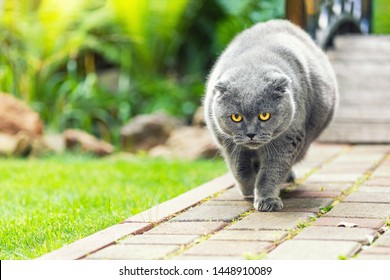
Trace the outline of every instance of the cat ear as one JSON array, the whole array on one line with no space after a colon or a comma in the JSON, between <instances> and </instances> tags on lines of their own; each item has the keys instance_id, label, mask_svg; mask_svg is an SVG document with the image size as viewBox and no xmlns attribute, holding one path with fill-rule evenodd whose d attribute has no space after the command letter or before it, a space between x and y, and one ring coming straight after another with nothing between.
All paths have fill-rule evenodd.
<instances>
[{"instance_id":1,"label":"cat ear","mask_svg":"<svg viewBox=\"0 0 390 280\"><path fill-rule=\"evenodd\" d=\"M265 78L265 79L267 82L267 88L274 92L284 93L290 84L291 83L291 79L287 76L284 74L283 74L276 72L270 72Z\"/></svg>"},{"instance_id":2,"label":"cat ear","mask_svg":"<svg viewBox=\"0 0 390 280\"><path fill-rule=\"evenodd\" d=\"M228 85L225 83L220 81L216 83L215 88L218 91L222 94L223 94L227 91Z\"/></svg>"}]
</instances>

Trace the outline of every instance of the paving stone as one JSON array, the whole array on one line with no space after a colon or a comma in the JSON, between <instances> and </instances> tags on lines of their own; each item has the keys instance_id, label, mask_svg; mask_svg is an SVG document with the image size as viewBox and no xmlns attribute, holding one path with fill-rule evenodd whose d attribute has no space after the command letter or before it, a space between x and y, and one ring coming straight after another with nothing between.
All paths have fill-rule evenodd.
<instances>
[{"instance_id":1,"label":"paving stone","mask_svg":"<svg viewBox=\"0 0 390 280\"><path fill-rule=\"evenodd\" d=\"M335 241L313 240L291 240L284 242L275 249L269 253L266 259L271 260L276 260L278 259L283 260L337 260L341 256L352 256L359 250L361 246L358 242L350 241Z\"/></svg>"},{"instance_id":2,"label":"paving stone","mask_svg":"<svg viewBox=\"0 0 390 280\"><path fill-rule=\"evenodd\" d=\"M229 207L246 207L249 211L252 207L253 209L253 200L247 199L249 200L233 200L229 201L211 199L198 206L206 206L206 207L210 206Z\"/></svg>"},{"instance_id":3,"label":"paving stone","mask_svg":"<svg viewBox=\"0 0 390 280\"><path fill-rule=\"evenodd\" d=\"M237 187L234 187L227 190L213 199L214 200L229 201L234 200L232 201L238 200L236 201L241 201L245 200L245 197L242 195Z\"/></svg>"},{"instance_id":4,"label":"paving stone","mask_svg":"<svg viewBox=\"0 0 390 280\"><path fill-rule=\"evenodd\" d=\"M320 169L321 174L322 173L329 174L329 173L336 174L363 174L367 172L372 166L371 162L370 164L356 165L346 165L348 164L342 165L327 165Z\"/></svg>"},{"instance_id":5,"label":"paving stone","mask_svg":"<svg viewBox=\"0 0 390 280\"><path fill-rule=\"evenodd\" d=\"M390 167L390 159L389 155L390 151L389 153L388 151L386 159L382 162L381 166Z\"/></svg>"},{"instance_id":6,"label":"paving stone","mask_svg":"<svg viewBox=\"0 0 390 280\"><path fill-rule=\"evenodd\" d=\"M340 195L340 192L336 191L308 191L304 190L296 189L297 190L289 191L283 194L283 198L334 198Z\"/></svg>"},{"instance_id":7,"label":"paving stone","mask_svg":"<svg viewBox=\"0 0 390 280\"><path fill-rule=\"evenodd\" d=\"M385 224L385 221L380 219L376 219L356 218L334 217L321 217L315 220L312 226L330 226L337 227L337 225L344 222L345 223L356 224L358 229L359 228L370 228L378 230L379 229Z\"/></svg>"},{"instance_id":8,"label":"paving stone","mask_svg":"<svg viewBox=\"0 0 390 280\"><path fill-rule=\"evenodd\" d=\"M356 241L365 244L370 244L376 237L378 235L376 231L366 228L355 228L335 227L331 227L315 226L313 227L309 227L302 230L298 235L294 237L294 240L335 240Z\"/></svg>"},{"instance_id":9,"label":"paving stone","mask_svg":"<svg viewBox=\"0 0 390 280\"><path fill-rule=\"evenodd\" d=\"M334 191L341 192L350 188L353 184L351 183L326 183L328 182L320 183L310 183L306 182L296 188L299 190L304 191Z\"/></svg>"},{"instance_id":10,"label":"paving stone","mask_svg":"<svg viewBox=\"0 0 390 280\"><path fill-rule=\"evenodd\" d=\"M362 161L344 160L337 161L339 160L337 159L330 164L335 167L339 166L338 167L342 168L346 166L351 166L351 169L353 165L353 167L360 168L367 170L369 170L373 168L377 162L375 161L370 162ZM352 172L355 173L357 172Z\"/></svg>"},{"instance_id":11,"label":"paving stone","mask_svg":"<svg viewBox=\"0 0 390 280\"><path fill-rule=\"evenodd\" d=\"M156 245L154 244L161 245L176 245L187 244L191 243L195 240L201 236L199 235L170 235L166 234L162 235L147 234L143 234L141 235L131 236L119 241L119 244L139 244Z\"/></svg>"},{"instance_id":12,"label":"paving stone","mask_svg":"<svg viewBox=\"0 0 390 280\"><path fill-rule=\"evenodd\" d=\"M247 253L252 254L258 254L265 251L270 249L275 245L271 242L253 241L233 241L211 240L207 240L191 248L183 254L186 255L203 255L226 256L241 256Z\"/></svg>"},{"instance_id":13,"label":"paving stone","mask_svg":"<svg viewBox=\"0 0 390 280\"><path fill-rule=\"evenodd\" d=\"M323 162L335 156L344 150L349 146L345 145L333 145L335 144L330 145L322 143L313 143L310 147L304 161L310 161Z\"/></svg>"},{"instance_id":14,"label":"paving stone","mask_svg":"<svg viewBox=\"0 0 390 280\"><path fill-rule=\"evenodd\" d=\"M381 152L371 152L367 151L369 152L363 152L351 153L344 158L346 158L345 161L365 163L370 163L374 165L378 164L383 158L385 155L385 153Z\"/></svg>"},{"instance_id":15,"label":"paving stone","mask_svg":"<svg viewBox=\"0 0 390 280\"><path fill-rule=\"evenodd\" d=\"M319 212L321 207L326 207L330 205L333 201L333 199L325 198L288 198L282 200L284 205L284 209L278 210L281 212L308 212L317 213Z\"/></svg>"},{"instance_id":16,"label":"paving stone","mask_svg":"<svg viewBox=\"0 0 390 280\"><path fill-rule=\"evenodd\" d=\"M382 187L374 186L362 186L357 190L360 192L371 193L378 193L376 192L382 193L386 193L386 195L389 195L390 191L390 189L389 187L385 187L381 186Z\"/></svg>"},{"instance_id":17,"label":"paving stone","mask_svg":"<svg viewBox=\"0 0 390 280\"><path fill-rule=\"evenodd\" d=\"M384 219L390 216L390 204L366 203L347 202L345 203L340 203L333 207L329 212L324 215L327 217L341 217L362 218L380 218Z\"/></svg>"},{"instance_id":18,"label":"paving stone","mask_svg":"<svg viewBox=\"0 0 390 280\"><path fill-rule=\"evenodd\" d=\"M390 230L383 235L378 238L372 246L375 247L390 247Z\"/></svg>"},{"instance_id":19,"label":"paving stone","mask_svg":"<svg viewBox=\"0 0 390 280\"><path fill-rule=\"evenodd\" d=\"M154 260L163 259L166 255L174 252L180 249L180 245L127 245L120 244L116 245L112 245L97 252L87 256L86 259L103 260Z\"/></svg>"},{"instance_id":20,"label":"paving stone","mask_svg":"<svg viewBox=\"0 0 390 280\"><path fill-rule=\"evenodd\" d=\"M371 246L366 249L361 251L360 254L361 255L389 255L390 257L390 247L373 247Z\"/></svg>"},{"instance_id":21,"label":"paving stone","mask_svg":"<svg viewBox=\"0 0 390 280\"><path fill-rule=\"evenodd\" d=\"M356 153L366 153L370 154L375 153L382 155L382 154L384 155L390 151L390 145L355 145L351 147L351 152Z\"/></svg>"},{"instance_id":22,"label":"paving stone","mask_svg":"<svg viewBox=\"0 0 390 280\"><path fill-rule=\"evenodd\" d=\"M347 196L344 200L344 202L364 202L383 203L390 203L390 193L381 193L375 192L377 193L372 192L370 193L357 191Z\"/></svg>"},{"instance_id":23,"label":"paving stone","mask_svg":"<svg viewBox=\"0 0 390 280\"><path fill-rule=\"evenodd\" d=\"M322 161L318 159L310 159L310 158L306 156L304 160L294 165L292 169L293 169L296 175L299 174L304 176L305 177L314 171L318 169L320 165L322 165L325 160ZM302 176L297 176L297 178L300 178Z\"/></svg>"},{"instance_id":24,"label":"paving stone","mask_svg":"<svg viewBox=\"0 0 390 280\"><path fill-rule=\"evenodd\" d=\"M145 234L172 234L205 235L212 233L216 231L220 230L227 225L225 222L166 222L144 233Z\"/></svg>"},{"instance_id":25,"label":"paving stone","mask_svg":"<svg viewBox=\"0 0 390 280\"><path fill-rule=\"evenodd\" d=\"M209 205L203 204L190 209L182 214L179 215L170 221L224 221L229 222L238 217L242 214L253 208L252 203L244 201L230 201L227 203L224 201L215 201L211 202L211 201L207 204Z\"/></svg>"},{"instance_id":26,"label":"paving stone","mask_svg":"<svg viewBox=\"0 0 390 280\"><path fill-rule=\"evenodd\" d=\"M390 164L388 165L386 165L382 164L374 171L372 176L375 177L390 177Z\"/></svg>"},{"instance_id":27,"label":"paving stone","mask_svg":"<svg viewBox=\"0 0 390 280\"><path fill-rule=\"evenodd\" d=\"M383 158L384 154L382 153L371 153L367 152L369 153L351 153L344 155L343 155L336 159L330 164L335 165L339 164L343 165L346 164L350 165L357 164L372 164L373 166Z\"/></svg>"},{"instance_id":28,"label":"paving stone","mask_svg":"<svg viewBox=\"0 0 390 280\"><path fill-rule=\"evenodd\" d=\"M294 174L295 172L296 180L298 181L306 177L317 165L316 163L314 166L310 166L306 165L306 162L304 162L294 166L293 168Z\"/></svg>"},{"instance_id":29,"label":"paving stone","mask_svg":"<svg viewBox=\"0 0 390 280\"><path fill-rule=\"evenodd\" d=\"M235 223L228 227L229 229L254 230L286 230L295 228L297 223L309 220L313 214L306 212L256 212L251 214L243 219Z\"/></svg>"},{"instance_id":30,"label":"paving stone","mask_svg":"<svg viewBox=\"0 0 390 280\"><path fill-rule=\"evenodd\" d=\"M363 186L385 186L390 187L390 179L385 177L375 177L377 178L372 178L364 183Z\"/></svg>"},{"instance_id":31,"label":"paving stone","mask_svg":"<svg viewBox=\"0 0 390 280\"><path fill-rule=\"evenodd\" d=\"M249 241L276 241L281 240L287 236L288 232L279 230L229 230L225 229L212 236L209 240L226 240Z\"/></svg>"},{"instance_id":32,"label":"paving stone","mask_svg":"<svg viewBox=\"0 0 390 280\"><path fill-rule=\"evenodd\" d=\"M306 183L311 183L316 182L314 183L337 182L352 183L359 179L363 174L359 173L346 174L324 173L316 173L308 177Z\"/></svg>"}]
</instances>

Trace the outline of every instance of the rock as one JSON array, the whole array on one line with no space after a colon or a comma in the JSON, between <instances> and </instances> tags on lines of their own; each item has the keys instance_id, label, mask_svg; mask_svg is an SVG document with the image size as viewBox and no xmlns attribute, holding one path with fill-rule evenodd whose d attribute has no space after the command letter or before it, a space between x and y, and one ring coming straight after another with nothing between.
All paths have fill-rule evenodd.
<instances>
[{"instance_id":1,"label":"rock","mask_svg":"<svg viewBox=\"0 0 390 280\"><path fill-rule=\"evenodd\" d=\"M64 131L65 146L69 149L79 149L84 152L88 152L93 153L97 155L102 156L110 154L114 152L114 146L108 143L98 139L95 137L83 131L75 129L69 129Z\"/></svg>"},{"instance_id":2,"label":"rock","mask_svg":"<svg viewBox=\"0 0 390 280\"><path fill-rule=\"evenodd\" d=\"M19 132L19 133L15 135L4 133L0 133L0 155L11 156L27 156L31 151L33 146L34 138L32 138L24 132Z\"/></svg>"},{"instance_id":3,"label":"rock","mask_svg":"<svg viewBox=\"0 0 390 280\"><path fill-rule=\"evenodd\" d=\"M150 150L149 155L156 157L175 158L187 160L194 160L202 158L214 158L219 155L218 151L212 137L209 132L206 128L198 127L184 127L176 129L172 132L170 136L165 145L161 145L154 148Z\"/></svg>"},{"instance_id":4,"label":"rock","mask_svg":"<svg viewBox=\"0 0 390 280\"><path fill-rule=\"evenodd\" d=\"M59 153L63 153L65 150L65 139L63 134L53 133L49 133L51 134L45 134L43 137L43 142L48 149L53 152Z\"/></svg>"},{"instance_id":5,"label":"rock","mask_svg":"<svg viewBox=\"0 0 390 280\"><path fill-rule=\"evenodd\" d=\"M0 154L3 155L12 155L16 147L18 142L18 138L14 135L7 134L3 133L0 133Z\"/></svg>"},{"instance_id":6,"label":"rock","mask_svg":"<svg viewBox=\"0 0 390 280\"><path fill-rule=\"evenodd\" d=\"M12 135L15 135L23 131L27 135L33 137L38 137L42 135L43 131L43 123L40 118L38 114L32 110L23 102L17 99L9 94L0 94L0 132Z\"/></svg>"},{"instance_id":7,"label":"rock","mask_svg":"<svg viewBox=\"0 0 390 280\"><path fill-rule=\"evenodd\" d=\"M156 113L149 115L140 115L135 117L121 129L121 145L123 150L129 152L136 152L140 150L147 151L156 146L164 144L174 129L182 126L182 123L177 119L162 113Z\"/></svg>"},{"instance_id":8,"label":"rock","mask_svg":"<svg viewBox=\"0 0 390 280\"><path fill-rule=\"evenodd\" d=\"M192 123L193 126L198 126L203 127L207 124L205 124L204 115L204 110L203 106L200 106L195 112L193 116Z\"/></svg>"},{"instance_id":9,"label":"rock","mask_svg":"<svg viewBox=\"0 0 390 280\"><path fill-rule=\"evenodd\" d=\"M42 140L42 135L44 126L39 114L30 109L25 103L8 94L0 94L0 154L16 156L39 155L47 150Z\"/></svg>"}]
</instances>

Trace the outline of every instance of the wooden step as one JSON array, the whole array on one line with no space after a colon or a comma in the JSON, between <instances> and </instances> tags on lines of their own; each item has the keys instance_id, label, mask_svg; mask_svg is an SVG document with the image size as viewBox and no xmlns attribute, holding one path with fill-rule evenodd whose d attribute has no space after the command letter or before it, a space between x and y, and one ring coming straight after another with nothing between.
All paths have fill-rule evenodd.
<instances>
[{"instance_id":1,"label":"wooden step","mask_svg":"<svg viewBox=\"0 0 390 280\"><path fill-rule=\"evenodd\" d=\"M363 36L356 35L352 36L341 36L336 38L335 43L335 48L327 52L336 73L339 84L340 96L340 100L339 107L334 120L327 130L322 134L319 140L325 142L352 143L390 143L390 36Z\"/></svg>"}]
</instances>

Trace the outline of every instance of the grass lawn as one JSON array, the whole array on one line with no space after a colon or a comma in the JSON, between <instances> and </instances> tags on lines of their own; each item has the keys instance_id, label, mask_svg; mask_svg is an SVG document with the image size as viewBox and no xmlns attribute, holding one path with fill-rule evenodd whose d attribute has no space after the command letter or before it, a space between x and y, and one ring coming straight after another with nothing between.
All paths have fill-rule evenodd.
<instances>
[{"instance_id":1,"label":"grass lawn","mask_svg":"<svg viewBox=\"0 0 390 280\"><path fill-rule=\"evenodd\" d=\"M32 259L119 222L156 204L160 203L216 177L224 174L227 170L222 160L189 162L177 161L167 161L142 157L137 157L130 159L98 159L90 157L73 155L64 155L40 159L0 159L0 259Z\"/></svg>"}]
</instances>

